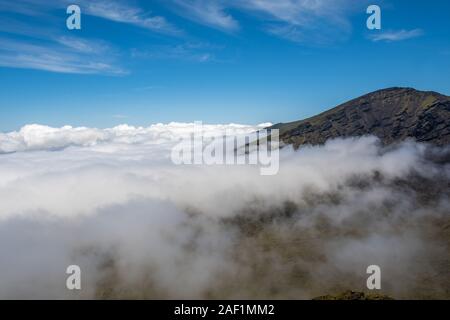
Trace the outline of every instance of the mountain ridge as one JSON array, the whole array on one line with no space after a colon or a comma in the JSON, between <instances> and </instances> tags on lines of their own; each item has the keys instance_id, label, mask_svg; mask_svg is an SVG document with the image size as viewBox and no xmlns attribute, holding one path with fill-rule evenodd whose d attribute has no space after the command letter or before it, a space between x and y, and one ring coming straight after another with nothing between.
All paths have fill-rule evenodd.
<instances>
[{"instance_id":1,"label":"mountain ridge","mask_svg":"<svg viewBox=\"0 0 450 320\"><path fill-rule=\"evenodd\" d=\"M368 135L375 135L385 144L389 144L412 138L419 142L427 142L442 146L450 143L450 97L433 91L420 91L413 88L393 87L375 91L351 100L310 118L293 122L276 124L269 128L280 130L280 138L284 143L291 144L296 148L306 144L316 145L325 143L329 139L341 137L348 137Z\"/></svg>"}]
</instances>

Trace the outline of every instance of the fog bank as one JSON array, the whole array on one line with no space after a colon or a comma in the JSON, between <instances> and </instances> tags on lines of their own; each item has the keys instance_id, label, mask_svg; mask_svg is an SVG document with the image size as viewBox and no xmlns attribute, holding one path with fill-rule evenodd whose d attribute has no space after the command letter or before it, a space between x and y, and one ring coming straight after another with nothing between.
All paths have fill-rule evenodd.
<instances>
[{"instance_id":1,"label":"fog bank","mask_svg":"<svg viewBox=\"0 0 450 320\"><path fill-rule=\"evenodd\" d=\"M397 298L450 298L450 218L448 149L440 149L410 141L384 148L375 137L329 140L324 146L304 147L296 151L289 147L281 149L279 174L272 176L261 176L257 166L176 166L170 160L170 150L179 139L190 134L192 125L171 123L143 128L121 126L111 129L99 129L66 127L58 129L35 125L23 127L19 132L0 134L0 294L0 298L254 298L284 298L305 299L346 290L365 290L367 265L377 264L382 268L382 292ZM82 291L70 291L65 288L66 266L78 264L82 271ZM265 126L211 125L205 127L205 136L212 137L227 128L241 135Z\"/></svg>"}]
</instances>

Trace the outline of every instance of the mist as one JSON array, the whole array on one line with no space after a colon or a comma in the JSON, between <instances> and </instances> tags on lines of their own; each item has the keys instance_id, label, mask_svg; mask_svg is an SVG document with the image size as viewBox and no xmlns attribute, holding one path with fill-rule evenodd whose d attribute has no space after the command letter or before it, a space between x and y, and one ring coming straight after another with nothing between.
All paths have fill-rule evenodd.
<instances>
[{"instance_id":1,"label":"mist","mask_svg":"<svg viewBox=\"0 0 450 320\"><path fill-rule=\"evenodd\" d=\"M28 126L19 131L0 135L0 298L7 299L110 299L117 298L140 299L287 299L306 299L347 290L366 291L366 267L379 264L382 271L382 293L398 299L450 299L450 245L449 150L411 141L387 147L372 136L331 140L322 146L306 146L296 150L286 145L280 151L280 167L277 175L261 176L258 166L229 166L174 165L170 159L170 150L179 139L190 134L192 125L173 123L142 128L122 126L110 129ZM233 125L205 126L205 137L209 139L225 128L242 135L266 126ZM66 267L75 264L82 269L82 291L66 290Z\"/></svg>"}]
</instances>

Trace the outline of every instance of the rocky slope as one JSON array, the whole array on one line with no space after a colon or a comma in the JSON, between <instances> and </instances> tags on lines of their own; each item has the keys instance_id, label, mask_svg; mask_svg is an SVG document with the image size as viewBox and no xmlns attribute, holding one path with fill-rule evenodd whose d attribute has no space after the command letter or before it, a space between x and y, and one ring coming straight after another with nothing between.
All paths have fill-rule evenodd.
<instances>
[{"instance_id":1,"label":"rocky slope","mask_svg":"<svg viewBox=\"0 0 450 320\"><path fill-rule=\"evenodd\" d=\"M305 144L321 144L331 138L369 135L369 134L378 136L384 144L391 144L411 137L420 142L427 142L442 146L450 143L450 97L434 92L426 92L408 88L390 88L368 94L340 105L330 110L311 118L290 123L275 124L272 128L280 129L280 137L285 143L292 144L297 148Z\"/></svg>"}]
</instances>

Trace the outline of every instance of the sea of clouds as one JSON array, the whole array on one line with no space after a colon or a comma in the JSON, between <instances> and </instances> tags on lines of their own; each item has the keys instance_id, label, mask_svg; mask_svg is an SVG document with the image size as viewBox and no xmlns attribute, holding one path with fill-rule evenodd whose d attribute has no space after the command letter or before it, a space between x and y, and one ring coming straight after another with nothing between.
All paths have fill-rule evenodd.
<instances>
[{"instance_id":1,"label":"sea of clouds","mask_svg":"<svg viewBox=\"0 0 450 320\"><path fill-rule=\"evenodd\" d=\"M279 174L272 176L261 176L258 167L249 165L231 166L174 165L170 159L171 150L178 141L192 134L193 124L172 123L153 125L147 128L124 125L109 129L80 128L27 125L17 132L0 133L0 298L289 298L302 299L349 290L365 290L367 265L377 264L382 268L382 292L398 298L450 298L450 214L448 150L408 141L394 146L383 147L375 136L331 140L322 146L308 146L295 150L288 146L281 149ZM230 131L237 135L249 133L268 126L231 125L204 125L204 137L210 138ZM82 291L66 290L66 267L75 264L82 269Z\"/></svg>"}]
</instances>

